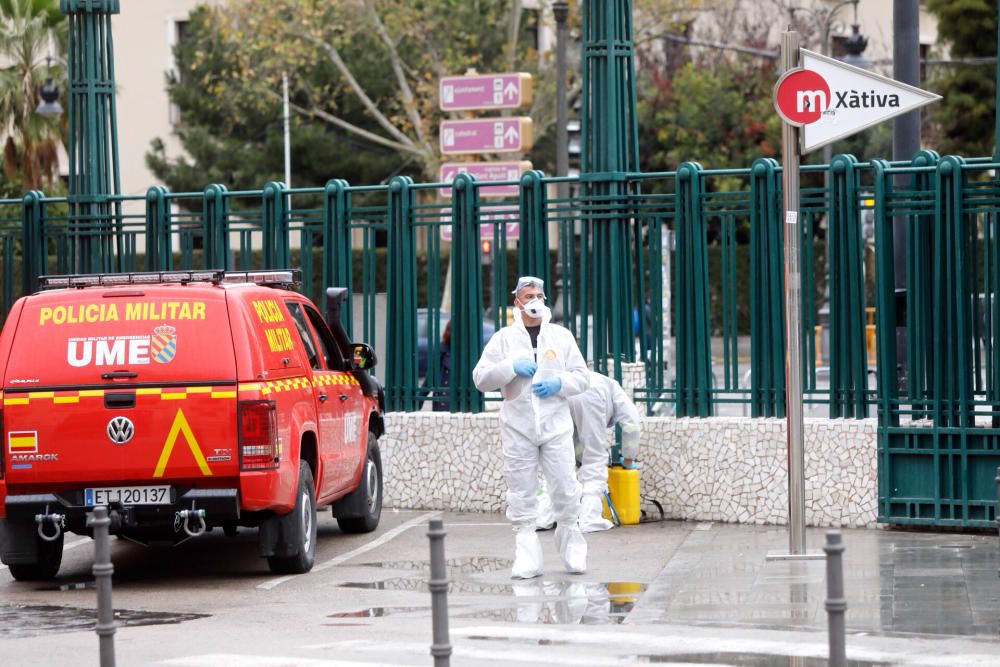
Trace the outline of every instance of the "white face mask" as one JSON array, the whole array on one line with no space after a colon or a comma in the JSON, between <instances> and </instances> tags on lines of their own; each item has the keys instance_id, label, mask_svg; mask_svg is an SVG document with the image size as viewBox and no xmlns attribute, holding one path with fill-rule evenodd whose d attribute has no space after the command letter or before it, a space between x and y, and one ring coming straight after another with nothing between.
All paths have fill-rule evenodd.
<instances>
[{"instance_id":1,"label":"white face mask","mask_svg":"<svg viewBox=\"0 0 1000 667\"><path fill-rule=\"evenodd\" d=\"M542 299L533 299L523 304L523 311L529 316L533 318L542 318L549 310Z\"/></svg>"}]
</instances>

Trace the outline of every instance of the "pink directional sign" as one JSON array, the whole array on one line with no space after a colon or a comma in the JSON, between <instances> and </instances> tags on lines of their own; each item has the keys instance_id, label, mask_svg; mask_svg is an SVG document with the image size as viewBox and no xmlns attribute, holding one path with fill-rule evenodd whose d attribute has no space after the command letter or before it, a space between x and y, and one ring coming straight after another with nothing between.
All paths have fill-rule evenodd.
<instances>
[{"instance_id":1,"label":"pink directional sign","mask_svg":"<svg viewBox=\"0 0 1000 667\"><path fill-rule=\"evenodd\" d=\"M522 173L532 168L532 163L528 161L516 162L483 162L461 163L446 163L440 166L440 182L450 184L459 173L469 173L478 181L516 181L508 185L483 185L479 187L479 193L481 197L504 197L517 195L519 190L518 181ZM448 198L452 196L451 187L440 188L441 197Z\"/></svg>"},{"instance_id":2,"label":"pink directional sign","mask_svg":"<svg viewBox=\"0 0 1000 667\"><path fill-rule=\"evenodd\" d=\"M530 150L532 143L532 120L526 117L467 120L450 120L441 122L440 135L440 149L443 154L460 154L518 152Z\"/></svg>"},{"instance_id":3,"label":"pink directional sign","mask_svg":"<svg viewBox=\"0 0 1000 667\"><path fill-rule=\"evenodd\" d=\"M530 74L521 73L497 74L447 77L442 78L439 83L439 100L440 108L445 111L502 109L507 108L519 108L530 104L532 95L532 79Z\"/></svg>"},{"instance_id":4,"label":"pink directional sign","mask_svg":"<svg viewBox=\"0 0 1000 667\"><path fill-rule=\"evenodd\" d=\"M519 235L519 214L514 211L483 213L479 216L481 221L504 221L505 236L508 240L517 239ZM480 222L480 236L482 240L492 239L495 225L491 222ZM452 227L449 223L440 227L441 240L452 241ZM451 209L442 209L442 215L450 217Z\"/></svg>"}]
</instances>

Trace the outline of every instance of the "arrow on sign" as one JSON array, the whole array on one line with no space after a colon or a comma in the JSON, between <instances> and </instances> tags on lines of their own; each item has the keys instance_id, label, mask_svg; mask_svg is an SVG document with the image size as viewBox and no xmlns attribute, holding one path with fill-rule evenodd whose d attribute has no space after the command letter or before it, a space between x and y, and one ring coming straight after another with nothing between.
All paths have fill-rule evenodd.
<instances>
[{"instance_id":1,"label":"arrow on sign","mask_svg":"<svg viewBox=\"0 0 1000 667\"><path fill-rule=\"evenodd\" d=\"M778 81L774 90L774 102L779 115L790 124L802 127L802 152L806 153L884 121L938 100L941 96L801 48L802 67L788 71Z\"/></svg>"},{"instance_id":2,"label":"arrow on sign","mask_svg":"<svg viewBox=\"0 0 1000 667\"><path fill-rule=\"evenodd\" d=\"M504 135L505 142L509 144L517 145L519 138L519 134L516 128L510 125L507 129Z\"/></svg>"},{"instance_id":3,"label":"arrow on sign","mask_svg":"<svg viewBox=\"0 0 1000 667\"><path fill-rule=\"evenodd\" d=\"M519 91L518 87L512 82L509 82L506 87L504 91L505 95L508 99L514 99L518 95Z\"/></svg>"}]
</instances>

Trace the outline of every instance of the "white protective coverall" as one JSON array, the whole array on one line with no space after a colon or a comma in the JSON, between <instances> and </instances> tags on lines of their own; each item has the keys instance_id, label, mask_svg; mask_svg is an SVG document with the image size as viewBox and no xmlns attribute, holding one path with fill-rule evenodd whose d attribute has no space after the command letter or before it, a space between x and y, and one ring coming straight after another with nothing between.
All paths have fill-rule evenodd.
<instances>
[{"instance_id":1,"label":"white protective coverall","mask_svg":"<svg viewBox=\"0 0 1000 667\"><path fill-rule=\"evenodd\" d=\"M514 309L514 322L492 336L473 371L474 384L482 392L501 390L504 400L500 413L500 426L507 491L507 516L517 534L517 550L513 575L522 578L537 576L542 573L542 551L535 532L537 472L540 466L546 478L559 528L554 536L565 566L571 571L583 571L570 564L586 557L586 544L577 526L581 488L574 473L573 422L567 402L568 397L586 391L590 377L574 336L566 329L549 321L550 313L543 317L537 340L537 357L532 347L530 336L521 319L519 309ZM531 391L531 383L558 376L561 382L561 389L550 397L540 398ZM533 377L518 376L513 369L514 361L526 357L535 359L538 369Z\"/></svg>"},{"instance_id":2,"label":"white protective coverall","mask_svg":"<svg viewBox=\"0 0 1000 667\"><path fill-rule=\"evenodd\" d=\"M617 425L622 426L622 458L636 459L640 436L640 414L618 382L602 374L590 371L590 389L584 393L574 396L568 401L575 428L574 438L581 465L576 473L582 488L582 497L579 524L582 533L611 529L613 524L602 517L602 498L607 488L609 450L610 446L609 429ZM536 527L546 529L559 520L548 512L547 488L543 488L539 496L539 514Z\"/></svg>"}]
</instances>

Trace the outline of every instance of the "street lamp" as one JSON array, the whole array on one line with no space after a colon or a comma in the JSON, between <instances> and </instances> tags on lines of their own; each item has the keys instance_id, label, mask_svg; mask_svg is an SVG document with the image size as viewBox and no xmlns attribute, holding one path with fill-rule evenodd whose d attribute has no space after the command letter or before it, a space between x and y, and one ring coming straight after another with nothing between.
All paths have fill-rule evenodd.
<instances>
[{"instance_id":1,"label":"street lamp","mask_svg":"<svg viewBox=\"0 0 1000 667\"><path fill-rule=\"evenodd\" d=\"M39 90L39 96L42 100L35 109L36 113L49 116L60 116L63 112L63 108L59 102L59 88L55 84L51 76L51 65L52 57L50 54L46 59L48 73L49 75Z\"/></svg>"},{"instance_id":2,"label":"street lamp","mask_svg":"<svg viewBox=\"0 0 1000 667\"><path fill-rule=\"evenodd\" d=\"M565 0L555 0L552 4L552 10L557 25L556 42L557 85L556 96L557 115L556 126L556 177L563 178L568 175L569 154L568 139L568 115L566 81L567 21L569 9L568 4ZM557 297L553 305L553 320L562 321L565 305L563 291L563 280L561 262L556 262L556 274L555 284ZM568 196L568 183L559 180L557 184L557 198L564 203Z\"/></svg>"},{"instance_id":3,"label":"street lamp","mask_svg":"<svg viewBox=\"0 0 1000 667\"><path fill-rule=\"evenodd\" d=\"M820 33L820 51L822 55L829 55L830 45L830 38L836 17L840 9L848 5L853 5L854 13L854 21L853 25L854 33L863 44L857 54L863 51L868 41L859 34L859 26L857 22L857 6L860 0L843 0L832 7L816 9L802 6L786 6L790 18L794 24L796 11L810 15L816 23Z\"/></svg>"},{"instance_id":4,"label":"street lamp","mask_svg":"<svg viewBox=\"0 0 1000 667\"><path fill-rule=\"evenodd\" d=\"M557 87L556 95L557 99L557 135L556 176L565 177L568 173L568 146L566 72L566 23L569 9L566 0L557 0L551 4L557 27L556 41ZM566 199L566 183L559 183L559 199Z\"/></svg>"}]
</instances>

